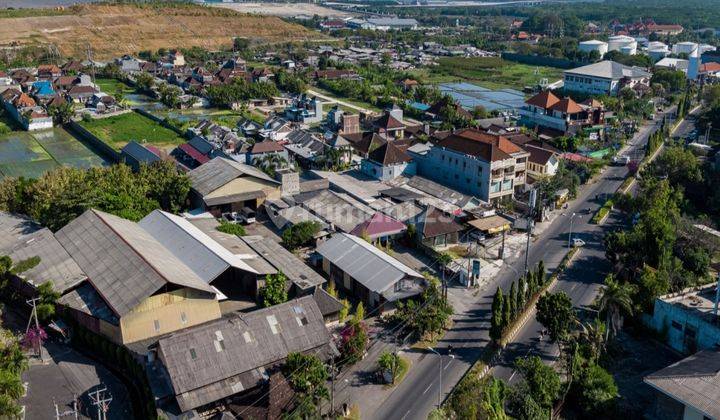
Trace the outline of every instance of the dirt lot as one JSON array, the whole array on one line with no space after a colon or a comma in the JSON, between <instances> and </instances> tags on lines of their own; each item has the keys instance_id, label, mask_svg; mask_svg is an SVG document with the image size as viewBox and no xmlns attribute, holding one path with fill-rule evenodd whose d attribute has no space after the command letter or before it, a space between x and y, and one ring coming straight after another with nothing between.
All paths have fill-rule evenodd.
<instances>
[{"instance_id":1,"label":"dirt lot","mask_svg":"<svg viewBox=\"0 0 720 420\"><path fill-rule=\"evenodd\" d=\"M55 44L63 55L84 58L87 44L91 44L96 59L107 59L126 53L135 53L142 50L155 50L162 47L168 48L200 46L211 50L230 45L233 37L249 37L260 43L285 42L317 39L323 36L304 27L285 22L276 17L244 14L224 9L195 6L163 6L99 5L74 6L70 15L11 18L0 19L0 45L21 44Z\"/></svg>"},{"instance_id":2,"label":"dirt lot","mask_svg":"<svg viewBox=\"0 0 720 420\"><path fill-rule=\"evenodd\" d=\"M243 13L248 13L256 15L263 15L285 17L292 17L300 15L328 17L344 18L353 16L350 13L333 9L310 3L266 3L259 2L255 3L216 3L212 6L230 9Z\"/></svg>"}]
</instances>

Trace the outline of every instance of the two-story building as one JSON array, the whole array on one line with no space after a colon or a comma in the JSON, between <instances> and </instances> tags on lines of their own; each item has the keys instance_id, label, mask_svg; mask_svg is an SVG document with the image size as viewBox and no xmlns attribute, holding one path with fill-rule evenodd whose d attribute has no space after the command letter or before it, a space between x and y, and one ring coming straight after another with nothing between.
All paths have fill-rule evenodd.
<instances>
[{"instance_id":1,"label":"two-story building","mask_svg":"<svg viewBox=\"0 0 720 420\"><path fill-rule=\"evenodd\" d=\"M581 130L597 126L601 128L604 122L604 105L598 101L591 99L579 104L569 97L560 99L550 91L542 91L526 101L524 106L520 108L520 124L533 129L543 129L548 132L555 132L559 135L573 135Z\"/></svg>"},{"instance_id":2,"label":"two-story building","mask_svg":"<svg viewBox=\"0 0 720 420\"><path fill-rule=\"evenodd\" d=\"M639 67L630 67L614 61L605 60L600 62L565 71L564 74L564 90L591 94L615 96L622 88L627 87L633 88L637 85L643 85L649 87L651 75L652 74Z\"/></svg>"},{"instance_id":3,"label":"two-story building","mask_svg":"<svg viewBox=\"0 0 720 420\"><path fill-rule=\"evenodd\" d=\"M419 153L409 152L417 164L417 170L419 175L466 194L474 196L488 202L495 202L512 197L515 189L522 187L526 181L526 169L529 153L502 136L489 134L479 130L470 128L460 130L436 141L435 145Z\"/></svg>"}]
</instances>

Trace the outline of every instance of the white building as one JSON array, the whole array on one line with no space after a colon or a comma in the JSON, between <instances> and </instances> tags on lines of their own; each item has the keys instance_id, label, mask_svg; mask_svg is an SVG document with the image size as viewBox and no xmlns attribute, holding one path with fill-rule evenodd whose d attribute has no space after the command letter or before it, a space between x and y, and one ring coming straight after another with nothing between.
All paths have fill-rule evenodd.
<instances>
[{"instance_id":1,"label":"white building","mask_svg":"<svg viewBox=\"0 0 720 420\"><path fill-rule=\"evenodd\" d=\"M672 54L686 54L690 55L694 50L698 50L700 55L708 51L715 51L716 47L706 44L698 44L694 42L680 42L672 46Z\"/></svg>"},{"instance_id":2,"label":"white building","mask_svg":"<svg viewBox=\"0 0 720 420\"><path fill-rule=\"evenodd\" d=\"M649 82L651 77L650 73L638 67L629 67L613 61L606 60L600 62L570 70L564 71L564 86L566 90L571 91L594 94L605 94L614 95L625 87L633 87L639 84L649 86Z\"/></svg>"},{"instance_id":3,"label":"white building","mask_svg":"<svg viewBox=\"0 0 720 420\"><path fill-rule=\"evenodd\" d=\"M623 53L628 55L632 55L636 54L637 50L637 41L633 38L628 36L620 35L615 36L608 37L608 51L619 51Z\"/></svg>"},{"instance_id":4,"label":"white building","mask_svg":"<svg viewBox=\"0 0 720 420\"><path fill-rule=\"evenodd\" d=\"M653 41L648 43L647 49L646 51L653 61L656 62L668 56L671 52L668 46L661 42Z\"/></svg>"},{"instance_id":5,"label":"white building","mask_svg":"<svg viewBox=\"0 0 720 420\"><path fill-rule=\"evenodd\" d=\"M578 44L578 50L589 53L593 51L597 51L602 58L608 51L608 43L602 41L596 40L589 40L587 41L583 41Z\"/></svg>"},{"instance_id":6,"label":"white building","mask_svg":"<svg viewBox=\"0 0 720 420\"><path fill-rule=\"evenodd\" d=\"M669 57L665 57L657 62L654 67L660 68L664 68L674 70L680 70L687 74L689 62L690 61L683 59Z\"/></svg>"}]
</instances>

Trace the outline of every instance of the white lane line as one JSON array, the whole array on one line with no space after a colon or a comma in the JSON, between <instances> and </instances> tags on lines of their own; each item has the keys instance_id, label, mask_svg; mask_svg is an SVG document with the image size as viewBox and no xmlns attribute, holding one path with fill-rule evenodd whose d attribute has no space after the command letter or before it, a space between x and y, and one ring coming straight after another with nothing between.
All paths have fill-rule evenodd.
<instances>
[{"instance_id":1,"label":"white lane line","mask_svg":"<svg viewBox=\"0 0 720 420\"><path fill-rule=\"evenodd\" d=\"M409 415L410 411L409 409L401 419L402 420L403 420Z\"/></svg>"},{"instance_id":2,"label":"white lane line","mask_svg":"<svg viewBox=\"0 0 720 420\"><path fill-rule=\"evenodd\" d=\"M429 391L433 384L432 383L428 385L428 386L423 393L423 395L425 394Z\"/></svg>"},{"instance_id":3,"label":"white lane line","mask_svg":"<svg viewBox=\"0 0 720 420\"><path fill-rule=\"evenodd\" d=\"M452 359L445 365L446 366L442 369L445 370L450 366L453 361L453 359Z\"/></svg>"}]
</instances>

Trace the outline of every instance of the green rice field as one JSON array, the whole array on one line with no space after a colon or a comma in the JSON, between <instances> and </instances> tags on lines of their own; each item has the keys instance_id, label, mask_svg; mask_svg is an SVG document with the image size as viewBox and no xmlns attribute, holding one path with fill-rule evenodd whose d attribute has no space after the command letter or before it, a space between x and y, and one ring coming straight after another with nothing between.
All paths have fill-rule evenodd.
<instances>
[{"instance_id":1,"label":"green rice field","mask_svg":"<svg viewBox=\"0 0 720 420\"><path fill-rule=\"evenodd\" d=\"M80 121L80 125L112 147L119 150L125 145L132 140L153 145L164 148L173 148L177 145L183 143L185 140L175 132L150 119L135 112L129 112L124 114L88 121Z\"/></svg>"},{"instance_id":2,"label":"green rice field","mask_svg":"<svg viewBox=\"0 0 720 420\"><path fill-rule=\"evenodd\" d=\"M77 139L61 128L55 128L50 130L35 132L16 131L0 136L0 177L17 177L36 178L48 171L61 165L85 168L104 165L105 161Z\"/></svg>"}]
</instances>

